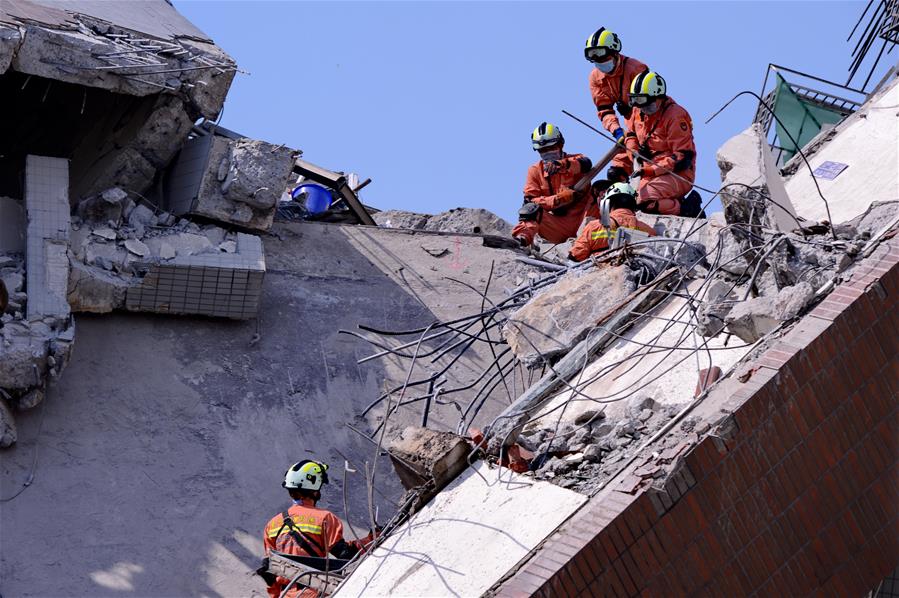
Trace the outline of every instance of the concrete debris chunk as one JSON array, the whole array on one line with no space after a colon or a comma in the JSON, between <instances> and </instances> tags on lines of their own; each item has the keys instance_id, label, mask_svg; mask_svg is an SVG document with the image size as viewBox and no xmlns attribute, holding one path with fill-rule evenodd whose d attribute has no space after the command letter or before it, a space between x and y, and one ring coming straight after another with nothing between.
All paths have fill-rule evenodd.
<instances>
[{"instance_id":1,"label":"concrete debris chunk","mask_svg":"<svg viewBox=\"0 0 899 598\"><path fill-rule=\"evenodd\" d=\"M179 159L172 169L184 171L192 181L197 175L192 170L192 155L207 156L206 170L199 174L198 187L187 190L177 189L168 192L168 205L162 206L177 216L190 214L261 231L271 228L278 200L291 181L291 175L298 152L290 148L247 138L233 139L213 134L191 140L185 146Z\"/></svg>"},{"instance_id":2,"label":"concrete debris chunk","mask_svg":"<svg viewBox=\"0 0 899 598\"><path fill-rule=\"evenodd\" d=\"M140 230L142 230L150 226L155 226L158 222L153 210L142 204L138 204L131 212L128 218L128 222L130 227Z\"/></svg>"},{"instance_id":3,"label":"concrete debris chunk","mask_svg":"<svg viewBox=\"0 0 899 598\"><path fill-rule=\"evenodd\" d=\"M71 267L67 298L72 310L76 312L99 313L107 313L124 307L126 290L130 286L130 282L126 279L107 272L100 268L73 261Z\"/></svg>"},{"instance_id":4,"label":"concrete debris chunk","mask_svg":"<svg viewBox=\"0 0 899 598\"><path fill-rule=\"evenodd\" d=\"M718 150L716 156L722 179L722 189L721 198L727 223L744 223L787 232L797 228L796 211L786 191L785 185L777 169L765 134L760 124L756 123L728 141Z\"/></svg>"},{"instance_id":5,"label":"concrete debris chunk","mask_svg":"<svg viewBox=\"0 0 899 598\"><path fill-rule=\"evenodd\" d=\"M12 412L6 401L0 396L0 448L6 448L12 446L17 441L17 430Z\"/></svg>"},{"instance_id":6,"label":"concrete debris chunk","mask_svg":"<svg viewBox=\"0 0 899 598\"><path fill-rule=\"evenodd\" d=\"M138 240L134 239L129 239L124 242L125 248L130 252L141 257L145 257L150 255L150 250L148 246L142 242Z\"/></svg>"},{"instance_id":7,"label":"concrete debris chunk","mask_svg":"<svg viewBox=\"0 0 899 598\"><path fill-rule=\"evenodd\" d=\"M389 445L388 451L396 471L405 489L421 488L424 492L419 501L420 506L424 504L441 489L458 475L467 465L467 458L470 448L463 438L454 434L436 431L426 428L409 426Z\"/></svg>"},{"instance_id":8,"label":"concrete debris chunk","mask_svg":"<svg viewBox=\"0 0 899 598\"><path fill-rule=\"evenodd\" d=\"M234 241L225 241L218 245L218 249L223 252L228 253L234 253L237 249L237 243Z\"/></svg>"},{"instance_id":9,"label":"concrete debris chunk","mask_svg":"<svg viewBox=\"0 0 899 598\"><path fill-rule=\"evenodd\" d=\"M696 311L696 329L699 334L705 337L714 337L725 328L725 317L730 311L736 299L736 295L732 291L734 285L719 279L715 279L709 284L702 303Z\"/></svg>"},{"instance_id":10,"label":"concrete debris chunk","mask_svg":"<svg viewBox=\"0 0 899 598\"><path fill-rule=\"evenodd\" d=\"M373 215L373 218L378 225L386 228L415 229L443 232L455 232L459 233L507 236L511 235L512 225L490 211L480 208L457 208L434 215L411 212L400 210L386 210Z\"/></svg>"},{"instance_id":11,"label":"concrete debris chunk","mask_svg":"<svg viewBox=\"0 0 899 598\"><path fill-rule=\"evenodd\" d=\"M545 360L566 353L602 321L613 314L615 307L620 305L634 288L628 280L629 268L621 267L602 267L583 272L578 271L567 274L551 287L534 298L513 314L503 331L506 340L517 357L529 367L539 366Z\"/></svg>"},{"instance_id":12,"label":"concrete debris chunk","mask_svg":"<svg viewBox=\"0 0 899 598\"><path fill-rule=\"evenodd\" d=\"M736 304L726 317L727 329L745 342L753 343L782 323L795 317L814 299L815 291L808 282L801 282L793 286L784 288L776 296L766 296L750 299Z\"/></svg>"},{"instance_id":13,"label":"concrete debris chunk","mask_svg":"<svg viewBox=\"0 0 899 598\"><path fill-rule=\"evenodd\" d=\"M104 227L102 228L93 229L90 233L94 235L104 239L113 241L117 239L117 233L113 229Z\"/></svg>"},{"instance_id":14,"label":"concrete debris chunk","mask_svg":"<svg viewBox=\"0 0 899 598\"><path fill-rule=\"evenodd\" d=\"M172 245L167 242L160 242L159 251L159 255L161 259L167 260L176 257L176 252Z\"/></svg>"}]
</instances>

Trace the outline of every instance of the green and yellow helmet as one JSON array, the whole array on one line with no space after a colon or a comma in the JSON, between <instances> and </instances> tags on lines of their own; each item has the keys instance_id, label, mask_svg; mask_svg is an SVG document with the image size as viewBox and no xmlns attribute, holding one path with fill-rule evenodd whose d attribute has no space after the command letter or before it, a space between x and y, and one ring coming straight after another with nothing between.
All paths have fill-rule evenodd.
<instances>
[{"instance_id":1,"label":"green and yellow helmet","mask_svg":"<svg viewBox=\"0 0 899 598\"><path fill-rule=\"evenodd\" d=\"M636 106L640 106L667 95L667 86L665 80L655 71L647 70L638 74L631 83L629 91L630 99L630 103Z\"/></svg>"},{"instance_id":2,"label":"green and yellow helmet","mask_svg":"<svg viewBox=\"0 0 899 598\"><path fill-rule=\"evenodd\" d=\"M604 61L609 53L616 53L620 52L622 46L619 37L614 32L602 27L587 38L584 51L585 57L588 61L593 62Z\"/></svg>"},{"instance_id":3,"label":"green and yellow helmet","mask_svg":"<svg viewBox=\"0 0 899 598\"><path fill-rule=\"evenodd\" d=\"M564 143L564 139L559 128L552 123L542 122L532 133L531 138L533 150L537 150L559 144Z\"/></svg>"},{"instance_id":4,"label":"green and yellow helmet","mask_svg":"<svg viewBox=\"0 0 899 598\"><path fill-rule=\"evenodd\" d=\"M320 490L323 484L328 484L328 479L327 472L328 466L322 463L310 460L304 460L294 464L287 471L282 486L288 489Z\"/></svg>"}]
</instances>

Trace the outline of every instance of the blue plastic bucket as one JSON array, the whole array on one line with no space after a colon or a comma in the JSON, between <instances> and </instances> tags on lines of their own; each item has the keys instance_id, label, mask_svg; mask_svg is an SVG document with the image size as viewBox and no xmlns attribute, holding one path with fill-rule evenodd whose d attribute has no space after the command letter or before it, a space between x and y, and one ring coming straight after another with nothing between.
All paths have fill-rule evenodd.
<instances>
[{"instance_id":1,"label":"blue plastic bucket","mask_svg":"<svg viewBox=\"0 0 899 598\"><path fill-rule=\"evenodd\" d=\"M312 183L305 183L298 186L291 192L291 196L296 200L304 191L306 196L305 201L305 207L307 212L311 214L320 214L328 210L333 201L332 195L330 190L320 185Z\"/></svg>"}]
</instances>

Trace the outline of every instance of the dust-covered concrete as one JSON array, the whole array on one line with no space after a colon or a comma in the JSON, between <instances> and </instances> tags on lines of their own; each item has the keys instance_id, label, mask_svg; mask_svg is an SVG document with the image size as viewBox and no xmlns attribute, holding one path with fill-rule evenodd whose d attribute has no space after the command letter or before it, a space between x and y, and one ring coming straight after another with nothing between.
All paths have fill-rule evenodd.
<instances>
[{"instance_id":1,"label":"dust-covered concrete","mask_svg":"<svg viewBox=\"0 0 899 598\"><path fill-rule=\"evenodd\" d=\"M280 484L284 469L296 460L313 456L326 460L334 469L322 504L342 516L343 455L359 471L374 461L374 446L345 427L356 415L386 385L402 382L406 363L394 357L355 365L356 359L374 352L374 347L336 331L362 323L388 329L417 327L454 314L479 312L481 296L445 278L448 274L482 287L491 261L496 261L494 300L528 272L509 251L484 248L478 238L415 235L369 228L304 223L280 226L264 241L269 266L258 323L120 313L78 316L78 348L61 382L51 388L43 407L20 415L18 444L3 454L0 498L15 494L28 477L36 447L39 451L34 483L0 511L3 539L0 545L0 593L18 596L45 596L59 593L61 578L69 595L265 595L262 581L250 575L261 554L261 527L289 502ZM377 465L375 497L382 521L388 518L402 490L385 458ZM368 509L362 473L348 478L349 518L363 534L367 529ZM485 365L485 350L479 348L461 358L455 380L477 374ZM430 427L449 430L459 419L451 405L437 405L432 412ZM420 405L398 411L391 420L391 431L420 420ZM499 393L485 405L477 424L497 414L507 398ZM436 258L421 249L426 242L447 244L449 252ZM47 516L65 505L66 531L60 534L57 518Z\"/></svg>"}]
</instances>

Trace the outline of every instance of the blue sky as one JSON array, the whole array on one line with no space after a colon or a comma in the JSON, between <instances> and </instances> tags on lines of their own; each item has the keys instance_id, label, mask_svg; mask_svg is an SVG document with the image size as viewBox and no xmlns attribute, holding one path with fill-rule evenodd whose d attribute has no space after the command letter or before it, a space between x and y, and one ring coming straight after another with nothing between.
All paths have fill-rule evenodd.
<instances>
[{"instance_id":1,"label":"blue sky","mask_svg":"<svg viewBox=\"0 0 899 598\"><path fill-rule=\"evenodd\" d=\"M719 178L714 153L723 142L749 125L755 108L754 100L744 96L708 126L702 123L735 93L747 89L758 92L769 61L844 83L853 46L845 41L865 2L347 2L291 2L174 0L177 8L228 52L249 75L238 75L228 96L221 124L246 135L302 149L307 160L335 170L353 171L374 181L363 193L364 202L382 209L394 208L433 213L460 206L488 208L510 221L516 219L526 168L537 159L528 142L531 130L544 119L560 126L566 138L566 149L598 158L608 150L608 142L561 113L563 108L598 124L586 84L590 66L583 58L584 39L601 25L619 33L624 53L640 59L667 78L669 93L693 115L698 152L698 184L717 189Z\"/></svg>"}]
</instances>

